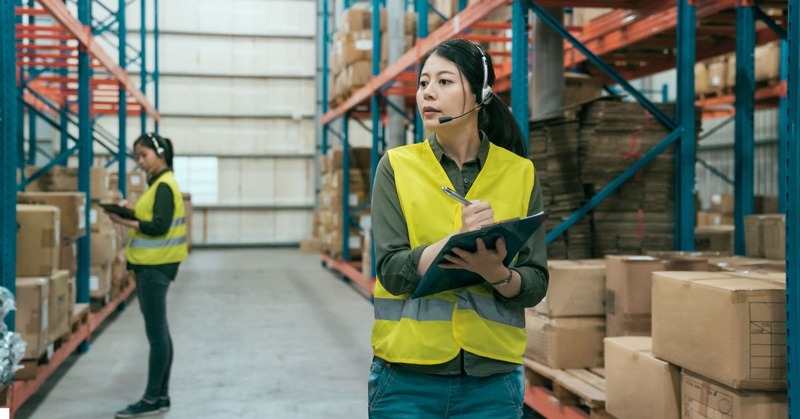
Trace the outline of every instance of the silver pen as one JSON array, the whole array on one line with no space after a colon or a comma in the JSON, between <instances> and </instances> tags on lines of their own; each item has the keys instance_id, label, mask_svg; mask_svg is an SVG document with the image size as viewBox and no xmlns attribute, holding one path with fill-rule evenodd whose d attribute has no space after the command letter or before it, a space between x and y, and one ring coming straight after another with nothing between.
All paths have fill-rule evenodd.
<instances>
[{"instance_id":1,"label":"silver pen","mask_svg":"<svg viewBox=\"0 0 800 419\"><path fill-rule=\"evenodd\" d=\"M443 192L455 200L464 205L471 205L472 203L465 198L460 195L455 191L446 186L443 186L442 189Z\"/></svg>"}]
</instances>

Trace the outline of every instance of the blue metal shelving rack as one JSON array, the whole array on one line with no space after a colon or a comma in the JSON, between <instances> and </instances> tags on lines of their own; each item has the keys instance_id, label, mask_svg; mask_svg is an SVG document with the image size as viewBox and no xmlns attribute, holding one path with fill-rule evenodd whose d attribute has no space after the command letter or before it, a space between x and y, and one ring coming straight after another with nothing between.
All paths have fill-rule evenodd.
<instances>
[{"instance_id":1,"label":"blue metal shelving rack","mask_svg":"<svg viewBox=\"0 0 800 419\"><path fill-rule=\"evenodd\" d=\"M0 243L0 285L15 292L16 272L16 194L31 181L56 165L66 165L67 158L77 152L79 163L79 189L90 200L90 168L93 162L93 143L97 141L113 153L111 164L115 161L119 164L119 189L125 193L127 159L129 155L126 149L127 95L133 96L141 106L142 127L146 126L148 115L152 116L158 128L157 95L155 108L146 99L147 82L152 81L155 85L154 90L158 92L158 30L157 15L158 1L154 0L156 19L153 40L155 44L155 68L149 73L145 66L146 36L140 51L127 45L125 10L130 1L118 0L118 10L112 11L104 4L90 0L74 0L78 14L74 18L61 0L28 0L23 8L22 0L1 2L0 11L0 137L2 144L0 152L3 174L0 178L2 197L0 204L0 222L2 238ZM82 45L78 52L78 83L77 116L68 108L76 103L55 103L30 88L29 83L45 72L66 78L69 70L40 63L26 67L30 75L17 85L17 51L26 47L17 43L17 25L24 25L21 15L29 15L32 21L37 14L49 14ZM91 82L94 71L91 66L92 55L106 67L106 71L119 82L119 137L110 139L107 133L98 134L94 125L98 116L92 107ZM61 144L59 152L37 173L18 184L18 175L22 175L24 166L33 162L38 151L35 140L35 119L43 119L60 132ZM78 303L89 303L90 234L78 240L78 257L76 287ZM111 31L116 37L119 68L97 45L92 45L92 36L100 36ZM142 84L134 88L127 78L126 67L138 59L142 65ZM29 132L29 156L23 154L23 106L29 111L31 128ZM101 22L92 18L93 3L109 11L110 17ZM36 389L26 384L21 401L11 400L12 413ZM12 312L5 320L11 331L14 327L14 316ZM141 14L141 33L146 34L146 14ZM25 93L35 97L40 105L27 103ZM77 138L68 133L70 126L77 126L79 134ZM79 352L88 350L88 341L78 347ZM90 212L87 208L85 225L90 225ZM107 140L114 140L116 149L110 148ZM132 49L135 53L133 59L128 54ZM92 31L83 31L83 27L90 27ZM62 40L59 46L64 47L67 42ZM78 144L70 147L70 141ZM143 11L145 0L141 0Z\"/></svg>"}]
</instances>

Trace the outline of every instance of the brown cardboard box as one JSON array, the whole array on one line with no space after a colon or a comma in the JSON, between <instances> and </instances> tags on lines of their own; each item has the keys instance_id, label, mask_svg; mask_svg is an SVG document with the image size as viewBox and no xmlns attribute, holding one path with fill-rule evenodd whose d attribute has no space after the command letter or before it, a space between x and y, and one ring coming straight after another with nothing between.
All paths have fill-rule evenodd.
<instances>
[{"instance_id":1,"label":"brown cardboard box","mask_svg":"<svg viewBox=\"0 0 800 419\"><path fill-rule=\"evenodd\" d=\"M603 95L603 83L601 79L582 74L569 72L564 74L564 108L595 99Z\"/></svg>"},{"instance_id":2,"label":"brown cardboard box","mask_svg":"<svg viewBox=\"0 0 800 419\"><path fill-rule=\"evenodd\" d=\"M50 177L49 173L46 173L30 183L25 187L25 192L39 192L46 191L50 189ZM26 166L24 173L25 179L28 179L42 168L36 166Z\"/></svg>"},{"instance_id":3,"label":"brown cardboard box","mask_svg":"<svg viewBox=\"0 0 800 419\"><path fill-rule=\"evenodd\" d=\"M60 246L60 250L59 265L58 269L68 271L73 277L76 273L77 269L77 247L76 243L62 243Z\"/></svg>"},{"instance_id":4,"label":"brown cardboard box","mask_svg":"<svg viewBox=\"0 0 800 419\"><path fill-rule=\"evenodd\" d=\"M780 53L780 42L772 42L767 44L755 47L755 68L754 77L755 81L760 81L775 80L779 79Z\"/></svg>"},{"instance_id":5,"label":"brown cardboard box","mask_svg":"<svg viewBox=\"0 0 800 419\"><path fill-rule=\"evenodd\" d=\"M111 286L111 263L103 266L92 266L90 270L89 287L90 293L90 297L95 298L105 298L109 293Z\"/></svg>"},{"instance_id":6,"label":"brown cardboard box","mask_svg":"<svg viewBox=\"0 0 800 419\"><path fill-rule=\"evenodd\" d=\"M145 191L147 185L146 176L143 172L136 170L126 173L126 192L129 193L133 192L142 193ZM118 178L118 172L108 173L108 179L107 190L115 191L119 189Z\"/></svg>"},{"instance_id":7,"label":"brown cardboard box","mask_svg":"<svg viewBox=\"0 0 800 419\"><path fill-rule=\"evenodd\" d=\"M652 353L652 339L648 337L616 337L605 339L606 411L618 419L677 419L681 418L680 385L680 372L679 368L655 357Z\"/></svg>"},{"instance_id":8,"label":"brown cardboard box","mask_svg":"<svg viewBox=\"0 0 800 419\"><path fill-rule=\"evenodd\" d=\"M708 70L706 62L698 62L695 66L695 94L705 93L709 89Z\"/></svg>"},{"instance_id":9,"label":"brown cardboard box","mask_svg":"<svg viewBox=\"0 0 800 419\"><path fill-rule=\"evenodd\" d=\"M710 89L720 89L724 87L727 80L727 64L723 57L722 59L711 60L708 64L708 84Z\"/></svg>"},{"instance_id":10,"label":"brown cardboard box","mask_svg":"<svg viewBox=\"0 0 800 419\"><path fill-rule=\"evenodd\" d=\"M91 251L90 262L92 266L99 266L109 264L112 262L118 250L116 240L116 233L113 229L100 232L91 232Z\"/></svg>"},{"instance_id":11,"label":"brown cardboard box","mask_svg":"<svg viewBox=\"0 0 800 419\"><path fill-rule=\"evenodd\" d=\"M348 32L367 30L372 30L372 10L359 7L352 7L345 10L342 14L338 25L339 31ZM380 21L381 31L385 31L387 19L386 10L382 8L380 11Z\"/></svg>"},{"instance_id":12,"label":"brown cardboard box","mask_svg":"<svg viewBox=\"0 0 800 419\"><path fill-rule=\"evenodd\" d=\"M661 259L650 256L626 256L608 255L606 259L606 286L607 290L606 303L606 314L647 314L651 312L651 288L652 281L651 276L653 272L665 270L665 267Z\"/></svg>"},{"instance_id":13,"label":"brown cardboard box","mask_svg":"<svg viewBox=\"0 0 800 419\"><path fill-rule=\"evenodd\" d=\"M50 179L51 181L50 190L54 191L73 192L78 192L78 168L72 167L63 167L57 166L52 169L50 173ZM108 172L103 167L90 167L90 195L93 202L105 196L108 192Z\"/></svg>"},{"instance_id":14,"label":"brown cardboard box","mask_svg":"<svg viewBox=\"0 0 800 419\"><path fill-rule=\"evenodd\" d=\"M786 234L785 215L781 214L776 216L765 219L762 226L762 236L764 248L764 255L767 259L776 260L785 260Z\"/></svg>"},{"instance_id":15,"label":"brown cardboard box","mask_svg":"<svg viewBox=\"0 0 800 419\"><path fill-rule=\"evenodd\" d=\"M651 336L651 316L648 312L647 314L606 314L606 336L611 337L634 336Z\"/></svg>"},{"instance_id":16,"label":"brown cardboard box","mask_svg":"<svg viewBox=\"0 0 800 419\"><path fill-rule=\"evenodd\" d=\"M684 419L762 419L783 419L788 418L788 402L786 392L737 391L691 372L684 369L682 374L681 387L682 410Z\"/></svg>"},{"instance_id":17,"label":"brown cardboard box","mask_svg":"<svg viewBox=\"0 0 800 419\"><path fill-rule=\"evenodd\" d=\"M60 212L57 207L46 205L35 205L17 204L17 222L18 226L17 239L16 272L18 277L31 276L40 276L49 277L59 265L60 247Z\"/></svg>"},{"instance_id":18,"label":"brown cardboard box","mask_svg":"<svg viewBox=\"0 0 800 419\"><path fill-rule=\"evenodd\" d=\"M605 296L605 260L601 259L593 260L554 260L548 261L548 268L551 275L546 297L533 309L537 312L552 317L601 316L605 314L604 300Z\"/></svg>"},{"instance_id":19,"label":"brown cardboard box","mask_svg":"<svg viewBox=\"0 0 800 419\"><path fill-rule=\"evenodd\" d=\"M525 355L529 358L545 364L553 368L586 368L603 366L603 339L605 335L605 320L601 317L584 317L556 318L552 319L528 309L525 312L528 341Z\"/></svg>"},{"instance_id":20,"label":"brown cardboard box","mask_svg":"<svg viewBox=\"0 0 800 419\"><path fill-rule=\"evenodd\" d=\"M85 234L85 222L86 200L85 194L81 193L65 192L25 192L17 194L17 203L23 204L44 205L50 205L58 207L60 211L60 235L62 240L72 240L81 237Z\"/></svg>"},{"instance_id":21,"label":"brown cardboard box","mask_svg":"<svg viewBox=\"0 0 800 419\"><path fill-rule=\"evenodd\" d=\"M727 214L715 212L704 212L702 211L697 213L697 226L702 226L729 225L733 225L734 223L733 214Z\"/></svg>"},{"instance_id":22,"label":"brown cardboard box","mask_svg":"<svg viewBox=\"0 0 800 419\"><path fill-rule=\"evenodd\" d=\"M59 270L49 278L48 327L48 343L52 343L57 339L69 332L70 325L69 320L71 312L71 308L68 300L71 274L67 271Z\"/></svg>"},{"instance_id":23,"label":"brown cardboard box","mask_svg":"<svg viewBox=\"0 0 800 419\"><path fill-rule=\"evenodd\" d=\"M715 194L711 196L711 212L716 212L726 214L733 214L735 206L734 198L733 194L726 193L722 194Z\"/></svg>"},{"instance_id":24,"label":"brown cardboard box","mask_svg":"<svg viewBox=\"0 0 800 419\"><path fill-rule=\"evenodd\" d=\"M365 169L369 170L371 166L371 148L367 147L350 147L350 165L351 169ZM343 149L340 147L330 148L325 157L325 172L341 170L343 166Z\"/></svg>"},{"instance_id":25,"label":"brown cardboard box","mask_svg":"<svg viewBox=\"0 0 800 419\"><path fill-rule=\"evenodd\" d=\"M363 246L363 237L357 228L352 228L350 231L348 244L350 257L355 260L361 257ZM343 239L342 237L342 233L340 228L334 228L327 237L324 238L323 243L336 255L343 255L342 246Z\"/></svg>"},{"instance_id":26,"label":"brown cardboard box","mask_svg":"<svg viewBox=\"0 0 800 419\"><path fill-rule=\"evenodd\" d=\"M653 353L660 358L713 379L737 389L784 389L786 385L786 337L785 284L766 275L759 276L716 272L659 272L653 276Z\"/></svg>"},{"instance_id":27,"label":"brown cardboard box","mask_svg":"<svg viewBox=\"0 0 800 419\"><path fill-rule=\"evenodd\" d=\"M747 257L766 257L766 251L765 244L766 240L765 233L765 225L768 220L777 220L771 224L775 227L775 222L780 222L786 217L782 214L771 214L769 215L751 215L745 217L745 247ZM773 236L770 241L775 242L775 231L770 231Z\"/></svg>"},{"instance_id":28,"label":"brown cardboard box","mask_svg":"<svg viewBox=\"0 0 800 419\"><path fill-rule=\"evenodd\" d=\"M108 215L100 206L96 204L92 204L90 211L90 228L91 232L103 232L108 231L113 229L114 223L110 219Z\"/></svg>"},{"instance_id":29,"label":"brown cardboard box","mask_svg":"<svg viewBox=\"0 0 800 419\"><path fill-rule=\"evenodd\" d=\"M714 251L725 252L733 254L734 250L734 226L711 226L697 227L695 230L695 249L699 251Z\"/></svg>"},{"instance_id":30,"label":"brown cardboard box","mask_svg":"<svg viewBox=\"0 0 800 419\"><path fill-rule=\"evenodd\" d=\"M16 278L16 306L15 329L28 344L23 359L38 359L46 350L49 343L48 338L49 291L48 278Z\"/></svg>"}]
</instances>

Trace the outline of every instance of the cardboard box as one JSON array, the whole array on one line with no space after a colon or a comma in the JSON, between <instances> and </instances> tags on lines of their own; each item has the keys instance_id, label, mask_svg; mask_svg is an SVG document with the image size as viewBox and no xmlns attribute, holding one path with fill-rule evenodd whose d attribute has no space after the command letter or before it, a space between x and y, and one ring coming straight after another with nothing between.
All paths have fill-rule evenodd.
<instances>
[{"instance_id":1,"label":"cardboard box","mask_svg":"<svg viewBox=\"0 0 800 419\"><path fill-rule=\"evenodd\" d=\"M710 199L711 199L711 211L726 214L733 214L735 206L733 194L726 193L724 194L713 194Z\"/></svg>"},{"instance_id":2,"label":"cardboard box","mask_svg":"<svg viewBox=\"0 0 800 419\"><path fill-rule=\"evenodd\" d=\"M653 353L658 357L737 389L786 389L786 337L785 284L766 275L724 273L720 272L659 272L653 276Z\"/></svg>"},{"instance_id":3,"label":"cardboard box","mask_svg":"<svg viewBox=\"0 0 800 419\"><path fill-rule=\"evenodd\" d=\"M49 173L45 173L27 185L24 190L27 192L39 192L46 191L50 189L50 177ZM41 167L35 166L26 166L24 171L24 175L25 179L29 179L31 177L41 169Z\"/></svg>"},{"instance_id":4,"label":"cardboard box","mask_svg":"<svg viewBox=\"0 0 800 419\"><path fill-rule=\"evenodd\" d=\"M707 63L703 62L698 62L695 66L695 93L698 94L706 92L709 88Z\"/></svg>"},{"instance_id":5,"label":"cardboard box","mask_svg":"<svg viewBox=\"0 0 800 419\"><path fill-rule=\"evenodd\" d=\"M66 270L73 276L77 273L77 243L62 243L60 246L59 266L58 267L59 270Z\"/></svg>"},{"instance_id":6,"label":"cardboard box","mask_svg":"<svg viewBox=\"0 0 800 419\"><path fill-rule=\"evenodd\" d=\"M347 9L341 14L339 23L338 25L339 31L348 32L367 30L372 30L372 10L358 7L352 7ZM380 30L385 32L387 19L386 9L382 8L380 10Z\"/></svg>"},{"instance_id":7,"label":"cardboard box","mask_svg":"<svg viewBox=\"0 0 800 419\"><path fill-rule=\"evenodd\" d=\"M762 226L762 237L764 249L764 256L768 259L785 261L786 234L785 215L781 215L773 216L764 220Z\"/></svg>"},{"instance_id":8,"label":"cardboard box","mask_svg":"<svg viewBox=\"0 0 800 419\"><path fill-rule=\"evenodd\" d=\"M69 302L70 275L69 271L59 270L49 278L48 322L48 344L63 336L69 332L70 326L69 322L71 313L71 308Z\"/></svg>"},{"instance_id":9,"label":"cardboard box","mask_svg":"<svg viewBox=\"0 0 800 419\"><path fill-rule=\"evenodd\" d=\"M17 194L17 203L23 204L42 205L50 205L58 207L61 215L60 222L60 235L62 240L73 240L83 236L86 230L85 225L86 197L84 193L62 192L25 192Z\"/></svg>"},{"instance_id":10,"label":"cardboard box","mask_svg":"<svg viewBox=\"0 0 800 419\"><path fill-rule=\"evenodd\" d=\"M111 220L106 212L100 207L96 204L92 204L90 211L90 228L91 232L103 232L113 230L114 224Z\"/></svg>"},{"instance_id":11,"label":"cardboard box","mask_svg":"<svg viewBox=\"0 0 800 419\"><path fill-rule=\"evenodd\" d=\"M111 280L112 268L111 263L103 266L92 266L90 270L89 287L90 297L104 299L109 294L111 287Z\"/></svg>"},{"instance_id":12,"label":"cardboard box","mask_svg":"<svg viewBox=\"0 0 800 419\"><path fill-rule=\"evenodd\" d=\"M38 359L46 350L48 345L49 289L48 278L36 277L38 278L16 278L16 304L15 329L28 344L23 359Z\"/></svg>"},{"instance_id":13,"label":"cardboard box","mask_svg":"<svg viewBox=\"0 0 800 419\"><path fill-rule=\"evenodd\" d=\"M726 252L730 254L734 254L734 226L711 226L697 227L695 230L695 249L699 251L713 251Z\"/></svg>"},{"instance_id":14,"label":"cardboard box","mask_svg":"<svg viewBox=\"0 0 800 419\"><path fill-rule=\"evenodd\" d=\"M766 249L765 244L767 240L766 236L765 227L768 220L774 220L771 224L773 228L769 232L774 236L769 239L771 243L775 242L775 235L780 234L774 231L777 222L780 223L786 217L782 214L772 214L770 215L753 215L745 217L745 247L747 256L760 258L766 256ZM783 237L785 238L785 232Z\"/></svg>"},{"instance_id":15,"label":"cardboard box","mask_svg":"<svg viewBox=\"0 0 800 419\"><path fill-rule=\"evenodd\" d=\"M57 207L46 205L35 205L17 204L17 222L18 226L17 237L16 274L20 277L29 277L38 276L49 277L59 265L60 247L60 212Z\"/></svg>"},{"instance_id":16,"label":"cardboard box","mask_svg":"<svg viewBox=\"0 0 800 419\"><path fill-rule=\"evenodd\" d=\"M563 104L565 108L578 104L593 100L603 95L603 83L601 79L583 74L569 72L564 74L564 100Z\"/></svg>"},{"instance_id":17,"label":"cardboard box","mask_svg":"<svg viewBox=\"0 0 800 419\"><path fill-rule=\"evenodd\" d=\"M772 42L767 44L755 47L755 67L754 78L756 82L774 80L779 80L780 54L780 42Z\"/></svg>"},{"instance_id":18,"label":"cardboard box","mask_svg":"<svg viewBox=\"0 0 800 419\"><path fill-rule=\"evenodd\" d=\"M636 336L651 336L651 313L645 314L606 314L606 336L611 337Z\"/></svg>"},{"instance_id":19,"label":"cardboard box","mask_svg":"<svg viewBox=\"0 0 800 419\"><path fill-rule=\"evenodd\" d=\"M141 193L145 191L147 184L146 176L143 172L136 170L126 173L126 193L134 192ZM116 171L108 174L108 180L107 189L111 191L115 191L119 189L118 179L119 175Z\"/></svg>"},{"instance_id":20,"label":"cardboard box","mask_svg":"<svg viewBox=\"0 0 800 419\"><path fill-rule=\"evenodd\" d=\"M527 308L525 313L528 341L525 356L554 368L587 368L603 366L603 339L605 335L605 320L601 317L591 317L549 318Z\"/></svg>"},{"instance_id":21,"label":"cardboard box","mask_svg":"<svg viewBox=\"0 0 800 419\"><path fill-rule=\"evenodd\" d=\"M631 314L649 314L651 310L651 297L652 281L651 276L653 272L665 270L665 267L661 259L650 256L626 256L608 255L606 259L606 313L614 315Z\"/></svg>"},{"instance_id":22,"label":"cardboard box","mask_svg":"<svg viewBox=\"0 0 800 419\"><path fill-rule=\"evenodd\" d=\"M782 419L788 418L788 401L786 392L769 392L737 391L691 372L684 370L682 374L681 385L681 408L684 419L753 419L757 418Z\"/></svg>"},{"instance_id":23,"label":"cardboard box","mask_svg":"<svg viewBox=\"0 0 800 419\"><path fill-rule=\"evenodd\" d=\"M551 275L546 297L533 309L537 312L552 317L601 316L605 315L605 260L601 259L593 260L548 260L548 268Z\"/></svg>"},{"instance_id":24,"label":"cardboard box","mask_svg":"<svg viewBox=\"0 0 800 419\"><path fill-rule=\"evenodd\" d=\"M50 191L73 192L78 192L78 176L79 178L78 168L56 166L50 172ZM105 196L108 192L108 172L103 167L90 167L90 197L93 202Z\"/></svg>"},{"instance_id":25,"label":"cardboard box","mask_svg":"<svg viewBox=\"0 0 800 419\"><path fill-rule=\"evenodd\" d=\"M680 419L681 415L680 387L681 379L679 368L655 357L652 353L652 339L648 337L616 337L605 339L605 345L606 411L618 419L638 419L642 418L659 419Z\"/></svg>"},{"instance_id":26,"label":"cardboard box","mask_svg":"<svg viewBox=\"0 0 800 419\"><path fill-rule=\"evenodd\" d=\"M727 81L727 63L724 58L710 61L708 64L708 85L711 90L724 88Z\"/></svg>"},{"instance_id":27,"label":"cardboard box","mask_svg":"<svg viewBox=\"0 0 800 419\"><path fill-rule=\"evenodd\" d=\"M116 241L116 233L113 229L100 232L91 232L91 247L90 262L92 266L97 266L109 264L113 261L118 249Z\"/></svg>"},{"instance_id":28,"label":"cardboard box","mask_svg":"<svg viewBox=\"0 0 800 419\"><path fill-rule=\"evenodd\" d=\"M733 225L734 223L733 214L727 214L715 212L704 212L702 211L697 213L697 226L722 225Z\"/></svg>"}]
</instances>

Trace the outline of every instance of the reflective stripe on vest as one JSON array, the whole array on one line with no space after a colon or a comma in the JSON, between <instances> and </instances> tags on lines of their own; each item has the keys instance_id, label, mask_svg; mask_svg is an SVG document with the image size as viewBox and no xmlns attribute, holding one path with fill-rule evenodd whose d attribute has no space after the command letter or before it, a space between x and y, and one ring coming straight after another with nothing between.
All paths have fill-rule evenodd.
<instances>
[{"instance_id":1,"label":"reflective stripe on vest","mask_svg":"<svg viewBox=\"0 0 800 419\"><path fill-rule=\"evenodd\" d=\"M428 365L445 362L456 356L461 349L489 358L520 364L526 345L523 310L510 308L496 300L492 289L487 283L448 291L419 299L411 299L409 295L391 295L377 278L374 295L375 324L373 328L372 343L375 354L382 359L392 362ZM461 227L461 205L441 192L441 186L453 186L427 142L396 148L388 151L389 159L395 174L395 182L402 211L408 229L410 248L435 243ZM491 143L488 158L465 198L491 202L496 221L526 216L534 181L534 170L531 162Z\"/></svg>"}]
</instances>

